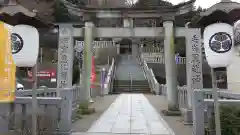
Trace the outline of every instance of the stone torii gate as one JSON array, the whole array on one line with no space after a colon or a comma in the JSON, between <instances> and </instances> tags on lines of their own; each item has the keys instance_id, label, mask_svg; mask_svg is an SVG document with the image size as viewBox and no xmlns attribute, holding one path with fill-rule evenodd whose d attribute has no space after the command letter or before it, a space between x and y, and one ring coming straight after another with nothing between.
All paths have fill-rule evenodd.
<instances>
[{"instance_id":1,"label":"stone torii gate","mask_svg":"<svg viewBox=\"0 0 240 135\"><path fill-rule=\"evenodd\" d=\"M58 62L58 78L57 83L58 87L72 87L72 72L73 50L73 37L84 37L84 52L86 57L83 61L84 65L84 81L82 82L83 90L81 94L85 95L86 100L91 96L89 95L90 87L91 61L93 37L106 38L131 38L164 37L164 45L166 77L168 105L168 110L178 110L178 102L177 79L176 65L175 60L174 37L186 37L187 75L187 82L188 96L191 97L193 89L202 89L203 85L202 80L202 66L201 35L200 29L196 28L178 27L174 26L175 16L189 12L191 10L194 0L187 3L175 6L175 10L171 11L168 8L164 9L162 13L157 9L119 9L91 9L93 8L80 9L75 7L63 0L69 9L69 12L80 17L84 17L85 26L82 28L77 28L72 25L74 24L66 23L58 24L59 28ZM90 15L94 12L97 18L123 18L123 27L119 27L115 28L111 27L95 27ZM161 17L163 21L163 27L133 27L133 18L147 18L149 17ZM188 100L188 109L191 109L192 103L190 98Z\"/></svg>"}]
</instances>

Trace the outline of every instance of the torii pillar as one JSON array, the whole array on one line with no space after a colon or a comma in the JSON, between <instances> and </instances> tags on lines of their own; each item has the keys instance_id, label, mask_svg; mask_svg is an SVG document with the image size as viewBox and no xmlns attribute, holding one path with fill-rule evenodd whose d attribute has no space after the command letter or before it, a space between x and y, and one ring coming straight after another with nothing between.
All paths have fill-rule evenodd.
<instances>
[{"instance_id":1,"label":"torii pillar","mask_svg":"<svg viewBox=\"0 0 240 135\"><path fill-rule=\"evenodd\" d=\"M92 54L93 45L94 35L93 37L94 24L90 20L86 20L88 21L85 21L84 34L84 44L83 61L83 75L81 81L82 79L81 85L82 85L81 89L82 89L80 93L81 93L82 101L90 101L91 99L91 92L90 94L91 84L90 80L91 78L92 60L93 52Z\"/></svg>"},{"instance_id":2,"label":"torii pillar","mask_svg":"<svg viewBox=\"0 0 240 135\"><path fill-rule=\"evenodd\" d=\"M175 111L179 111L178 100L177 81L177 71L175 59L175 47L174 40L175 36L174 23L174 16L170 16L172 17L168 17L164 18L164 20L163 24L165 36L164 37L164 48L165 64L166 78L167 94L168 106L168 110L166 111L164 111L167 116L168 112Z\"/></svg>"}]
</instances>

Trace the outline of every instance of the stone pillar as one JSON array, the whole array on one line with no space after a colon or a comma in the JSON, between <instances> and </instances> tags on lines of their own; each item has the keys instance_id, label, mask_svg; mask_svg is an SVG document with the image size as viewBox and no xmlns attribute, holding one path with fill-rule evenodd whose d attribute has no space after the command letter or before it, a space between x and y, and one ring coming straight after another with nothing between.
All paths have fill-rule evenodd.
<instances>
[{"instance_id":1,"label":"stone pillar","mask_svg":"<svg viewBox=\"0 0 240 135\"><path fill-rule=\"evenodd\" d=\"M139 40L135 39L133 39L132 46L132 54L133 58L137 59L136 58L138 57L139 53L139 49L138 44L141 42Z\"/></svg>"},{"instance_id":2,"label":"stone pillar","mask_svg":"<svg viewBox=\"0 0 240 135\"><path fill-rule=\"evenodd\" d=\"M122 40L121 38L113 38L113 42L114 42L116 46L116 51L118 56L120 53L120 44L118 42Z\"/></svg>"},{"instance_id":3,"label":"stone pillar","mask_svg":"<svg viewBox=\"0 0 240 135\"><path fill-rule=\"evenodd\" d=\"M83 61L83 74L82 84L81 82L82 87L81 94L83 99L81 100L87 101L91 99L90 90L91 83L90 80L91 78L92 58L93 38L93 32L94 24L91 22L85 22L85 28L84 26L85 31L84 38L84 44Z\"/></svg>"},{"instance_id":4,"label":"stone pillar","mask_svg":"<svg viewBox=\"0 0 240 135\"><path fill-rule=\"evenodd\" d=\"M73 57L73 32L73 28L71 24L60 24L59 27L59 32L58 51L58 61L57 80L57 88L71 88L72 86L72 75ZM60 96L59 93L58 91L58 96Z\"/></svg>"},{"instance_id":5,"label":"stone pillar","mask_svg":"<svg viewBox=\"0 0 240 135\"><path fill-rule=\"evenodd\" d=\"M138 54L138 44L137 43L133 43L132 46L132 54L133 58L137 58Z\"/></svg>"},{"instance_id":6,"label":"stone pillar","mask_svg":"<svg viewBox=\"0 0 240 135\"><path fill-rule=\"evenodd\" d=\"M192 93L194 89L202 89L203 87L202 68L202 56L201 37L201 33L200 29L188 29L188 31L186 34L186 56L187 66L186 64L187 72L186 70L187 76L187 83L188 97L192 97ZM191 109L192 109L192 98L188 98L188 108Z\"/></svg>"},{"instance_id":7,"label":"stone pillar","mask_svg":"<svg viewBox=\"0 0 240 135\"><path fill-rule=\"evenodd\" d=\"M120 44L117 44L117 54L120 54Z\"/></svg>"},{"instance_id":8,"label":"stone pillar","mask_svg":"<svg viewBox=\"0 0 240 135\"><path fill-rule=\"evenodd\" d=\"M69 135L71 134L72 124L72 111L73 107L72 109L73 98L74 94L73 96L73 91L72 89L74 88L62 88L64 89L60 89L60 96L62 97L61 106L60 105L61 109L59 125L59 131L55 134L58 135Z\"/></svg>"},{"instance_id":9,"label":"stone pillar","mask_svg":"<svg viewBox=\"0 0 240 135\"><path fill-rule=\"evenodd\" d=\"M203 87L202 65L202 50L201 43L202 45L201 38L201 33L200 29L189 28L186 32L186 61L187 83L187 87L188 107L186 111L185 109L184 115L184 119L185 123L192 123L192 99L194 89L202 89Z\"/></svg>"},{"instance_id":10,"label":"stone pillar","mask_svg":"<svg viewBox=\"0 0 240 135\"><path fill-rule=\"evenodd\" d=\"M165 64L166 78L167 91L168 107L168 111L176 111L179 109L178 104L178 100L177 81L177 72L175 58L175 56L174 31L173 21L171 20L167 20L163 22L164 32L165 32L164 47Z\"/></svg>"},{"instance_id":11,"label":"stone pillar","mask_svg":"<svg viewBox=\"0 0 240 135\"><path fill-rule=\"evenodd\" d=\"M123 22L124 27L129 28L133 28L133 19L131 18L125 18L124 17Z\"/></svg>"},{"instance_id":12,"label":"stone pillar","mask_svg":"<svg viewBox=\"0 0 240 135\"><path fill-rule=\"evenodd\" d=\"M123 21L124 28L133 28L133 19L131 18L124 18ZM133 55L133 48L134 50L133 45L134 44L130 45L129 44L129 48L131 45L132 53ZM132 33L132 37L133 35L133 31L131 31ZM129 38L131 38L130 36Z\"/></svg>"}]
</instances>

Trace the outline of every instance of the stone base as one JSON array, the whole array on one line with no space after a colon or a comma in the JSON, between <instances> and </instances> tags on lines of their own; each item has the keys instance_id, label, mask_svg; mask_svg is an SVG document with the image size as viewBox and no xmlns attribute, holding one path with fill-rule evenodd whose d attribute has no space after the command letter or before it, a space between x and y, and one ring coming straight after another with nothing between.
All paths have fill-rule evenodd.
<instances>
[{"instance_id":1,"label":"stone base","mask_svg":"<svg viewBox=\"0 0 240 135\"><path fill-rule=\"evenodd\" d=\"M158 94L154 91L152 91L153 96L154 95L156 95Z\"/></svg>"},{"instance_id":2,"label":"stone base","mask_svg":"<svg viewBox=\"0 0 240 135\"><path fill-rule=\"evenodd\" d=\"M55 132L54 135L71 135L72 133L72 131L68 131L70 132Z\"/></svg>"},{"instance_id":3,"label":"stone base","mask_svg":"<svg viewBox=\"0 0 240 135\"><path fill-rule=\"evenodd\" d=\"M21 133L14 131L16 132L12 131L9 131L5 133L1 132L0 134L3 135L17 135L21 134Z\"/></svg>"},{"instance_id":4,"label":"stone base","mask_svg":"<svg viewBox=\"0 0 240 135\"><path fill-rule=\"evenodd\" d=\"M193 123L192 110L187 109L183 108L185 109L181 109L181 112L184 118L184 124L187 125L192 125Z\"/></svg>"},{"instance_id":5,"label":"stone base","mask_svg":"<svg viewBox=\"0 0 240 135\"><path fill-rule=\"evenodd\" d=\"M192 110L186 109L181 109L181 112L184 118L184 124L187 125L192 125L193 123L193 119ZM207 122L208 118L207 117L207 113L205 109L204 114L204 121Z\"/></svg>"},{"instance_id":6,"label":"stone base","mask_svg":"<svg viewBox=\"0 0 240 135\"><path fill-rule=\"evenodd\" d=\"M162 110L163 115L168 116L181 116L181 111L177 110Z\"/></svg>"}]
</instances>

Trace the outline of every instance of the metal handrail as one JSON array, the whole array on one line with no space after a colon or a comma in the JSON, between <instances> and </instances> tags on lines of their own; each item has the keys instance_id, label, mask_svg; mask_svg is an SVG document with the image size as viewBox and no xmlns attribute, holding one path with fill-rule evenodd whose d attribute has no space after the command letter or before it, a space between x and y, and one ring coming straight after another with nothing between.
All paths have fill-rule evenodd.
<instances>
[{"instance_id":1,"label":"metal handrail","mask_svg":"<svg viewBox=\"0 0 240 135\"><path fill-rule=\"evenodd\" d=\"M132 82L133 84L132 77L132 73L131 72L129 73L130 83L129 90L132 91Z\"/></svg>"},{"instance_id":2,"label":"metal handrail","mask_svg":"<svg viewBox=\"0 0 240 135\"><path fill-rule=\"evenodd\" d=\"M111 82L110 87L109 89L112 90L113 89L113 85L115 77L116 71L116 63L114 63L113 68L111 80L110 84Z\"/></svg>"}]
</instances>

